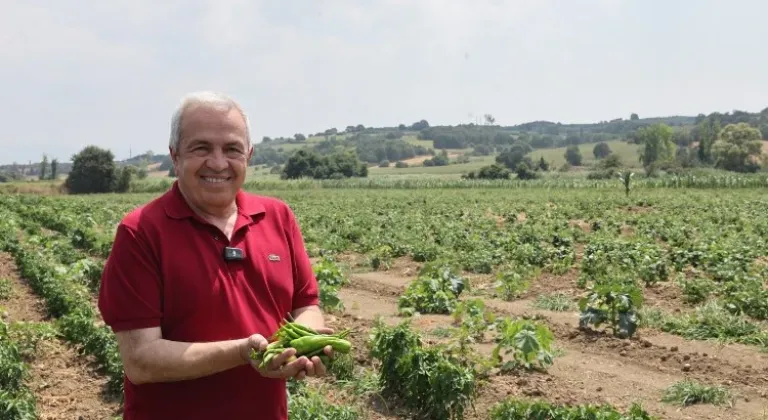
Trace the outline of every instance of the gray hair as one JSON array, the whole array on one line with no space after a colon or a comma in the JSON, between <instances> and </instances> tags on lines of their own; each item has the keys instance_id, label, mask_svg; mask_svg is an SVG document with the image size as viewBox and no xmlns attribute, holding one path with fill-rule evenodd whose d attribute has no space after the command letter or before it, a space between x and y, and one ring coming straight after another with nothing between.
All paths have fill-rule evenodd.
<instances>
[{"instance_id":1,"label":"gray hair","mask_svg":"<svg viewBox=\"0 0 768 420\"><path fill-rule=\"evenodd\" d=\"M245 121L246 127L246 139L249 147L251 147L250 124L248 117L240 105L232 98L222 93L210 91L203 91L186 94L182 99L172 117L171 124L171 131L169 141L170 148L174 151L178 150L181 138L181 127L183 115L187 108L197 105L201 105L211 107L229 109L234 108L238 110Z\"/></svg>"}]
</instances>

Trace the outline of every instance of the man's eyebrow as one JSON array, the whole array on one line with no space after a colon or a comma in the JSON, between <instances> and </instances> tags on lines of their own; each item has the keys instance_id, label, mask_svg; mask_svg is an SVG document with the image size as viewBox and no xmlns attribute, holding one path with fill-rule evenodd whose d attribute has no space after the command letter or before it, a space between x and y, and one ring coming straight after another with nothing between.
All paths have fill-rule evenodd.
<instances>
[{"instance_id":1,"label":"man's eyebrow","mask_svg":"<svg viewBox=\"0 0 768 420\"><path fill-rule=\"evenodd\" d=\"M193 139L187 143L187 146L190 147L202 144L205 145L210 143L210 142L204 139L198 139L200 138L196 139Z\"/></svg>"}]
</instances>

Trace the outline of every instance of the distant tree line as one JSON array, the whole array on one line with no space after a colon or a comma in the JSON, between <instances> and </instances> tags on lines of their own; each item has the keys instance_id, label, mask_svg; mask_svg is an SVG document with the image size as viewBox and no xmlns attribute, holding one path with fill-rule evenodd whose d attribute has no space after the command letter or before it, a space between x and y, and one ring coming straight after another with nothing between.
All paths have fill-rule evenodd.
<instances>
[{"instance_id":1,"label":"distant tree line","mask_svg":"<svg viewBox=\"0 0 768 420\"><path fill-rule=\"evenodd\" d=\"M353 151L342 151L323 156L313 151L307 150L298 150L289 158L282 170L281 175L281 179L297 179L301 178L326 179L340 179L354 177L367 177L368 173L368 169L366 164L360 161Z\"/></svg>"}]
</instances>

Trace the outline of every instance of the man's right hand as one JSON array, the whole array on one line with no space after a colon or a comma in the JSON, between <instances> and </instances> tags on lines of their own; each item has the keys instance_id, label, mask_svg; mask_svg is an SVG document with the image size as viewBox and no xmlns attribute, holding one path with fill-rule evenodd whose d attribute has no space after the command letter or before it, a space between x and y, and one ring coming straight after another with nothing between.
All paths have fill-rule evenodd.
<instances>
[{"instance_id":1,"label":"man's right hand","mask_svg":"<svg viewBox=\"0 0 768 420\"><path fill-rule=\"evenodd\" d=\"M263 336L256 334L245 339L241 352L241 356L255 369L264 377L284 379L293 378L300 380L306 376L306 366L309 361L305 356L294 358L296 350L291 348L272 358L268 364L263 368L259 367L260 361L250 359L251 350L264 351L269 343ZM296 359L289 362L291 358Z\"/></svg>"}]
</instances>

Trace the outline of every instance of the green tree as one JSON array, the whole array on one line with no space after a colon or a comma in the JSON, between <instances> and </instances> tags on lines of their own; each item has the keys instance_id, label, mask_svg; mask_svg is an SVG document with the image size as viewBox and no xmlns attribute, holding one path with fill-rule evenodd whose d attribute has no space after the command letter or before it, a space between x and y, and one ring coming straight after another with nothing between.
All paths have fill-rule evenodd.
<instances>
[{"instance_id":1,"label":"green tree","mask_svg":"<svg viewBox=\"0 0 768 420\"><path fill-rule=\"evenodd\" d=\"M543 156L541 156L538 165L538 169L544 172L550 171L549 170L550 167L549 163L545 160Z\"/></svg>"},{"instance_id":2,"label":"green tree","mask_svg":"<svg viewBox=\"0 0 768 420\"><path fill-rule=\"evenodd\" d=\"M58 160L54 158L51 162L51 178L52 180L56 180L58 175L57 168L58 170Z\"/></svg>"},{"instance_id":3,"label":"green tree","mask_svg":"<svg viewBox=\"0 0 768 420\"><path fill-rule=\"evenodd\" d=\"M730 171L743 172L756 172L760 167L760 161L762 157L762 136L760 131L746 123L738 123L736 124L730 124L724 127L712 147L712 155L716 167Z\"/></svg>"},{"instance_id":4,"label":"green tree","mask_svg":"<svg viewBox=\"0 0 768 420\"><path fill-rule=\"evenodd\" d=\"M303 149L295 152L287 161L283 169L282 177L285 179L296 179L304 177L312 177L315 169L320 165L322 160L319 154L312 151L304 150Z\"/></svg>"},{"instance_id":5,"label":"green tree","mask_svg":"<svg viewBox=\"0 0 768 420\"><path fill-rule=\"evenodd\" d=\"M674 136L674 130L665 124L655 124L655 125L644 127L638 130L637 134L641 147L639 153L641 162L649 175L656 168L656 164L666 162L675 158L676 146L673 140Z\"/></svg>"},{"instance_id":6,"label":"green tree","mask_svg":"<svg viewBox=\"0 0 768 420\"><path fill-rule=\"evenodd\" d=\"M593 149L593 155L594 155L596 159L601 159L606 157L611 154L611 150L608 144L604 142L599 142L601 143L596 144Z\"/></svg>"},{"instance_id":7,"label":"green tree","mask_svg":"<svg viewBox=\"0 0 768 420\"><path fill-rule=\"evenodd\" d=\"M450 160L445 150L442 151L430 159L424 160L423 165L427 167L432 166L446 166L450 164Z\"/></svg>"},{"instance_id":8,"label":"green tree","mask_svg":"<svg viewBox=\"0 0 768 420\"><path fill-rule=\"evenodd\" d=\"M487 166L481 167L476 176L479 179L509 179L511 175L509 169L502 165L497 163Z\"/></svg>"},{"instance_id":9,"label":"green tree","mask_svg":"<svg viewBox=\"0 0 768 420\"><path fill-rule=\"evenodd\" d=\"M138 168L132 165L127 165L123 167L115 170L114 184L112 188L112 191L121 193L128 192L130 189L131 182L133 178L138 172Z\"/></svg>"},{"instance_id":10,"label":"green tree","mask_svg":"<svg viewBox=\"0 0 768 420\"><path fill-rule=\"evenodd\" d=\"M515 171L517 167L520 163L525 162L530 168L535 166L531 160L531 158L525 155L533 150L530 145L522 142L516 142L508 149L498 155L495 159L497 163L502 164L512 171Z\"/></svg>"},{"instance_id":11,"label":"green tree","mask_svg":"<svg viewBox=\"0 0 768 420\"><path fill-rule=\"evenodd\" d=\"M525 162L521 162L517 167L515 171L518 179L522 180L526 180L535 179L538 177L538 173L537 173Z\"/></svg>"},{"instance_id":12,"label":"green tree","mask_svg":"<svg viewBox=\"0 0 768 420\"><path fill-rule=\"evenodd\" d=\"M115 169L114 156L111 151L107 150L92 145L86 147L72 157L72 168L65 182L65 186L69 192L74 194L97 193L102 193L111 192L115 185Z\"/></svg>"},{"instance_id":13,"label":"green tree","mask_svg":"<svg viewBox=\"0 0 768 420\"><path fill-rule=\"evenodd\" d=\"M48 166L48 160L47 155L44 154L40 166L40 172L39 179L42 180L46 179L46 175Z\"/></svg>"},{"instance_id":14,"label":"green tree","mask_svg":"<svg viewBox=\"0 0 768 420\"><path fill-rule=\"evenodd\" d=\"M711 163L713 162L711 150L714 143L716 141L721 130L719 118L711 117L706 117L696 125L693 131L693 138L698 141L698 157L701 162L707 163Z\"/></svg>"},{"instance_id":15,"label":"green tree","mask_svg":"<svg viewBox=\"0 0 768 420\"><path fill-rule=\"evenodd\" d=\"M570 145L572 146L568 146L564 155L567 162L571 165L576 166L580 166L582 162L583 157L580 150L578 146L574 145Z\"/></svg>"},{"instance_id":16,"label":"green tree","mask_svg":"<svg viewBox=\"0 0 768 420\"><path fill-rule=\"evenodd\" d=\"M347 151L337 152L327 156L322 156L315 152L301 149L295 152L287 161L282 171L281 178L286 179L296 179L304 177L309 177L317 179L338 179L350 177L367 177L368 173L367 165L359 160L355 151Z\"/></svg>"}]
</instances>

